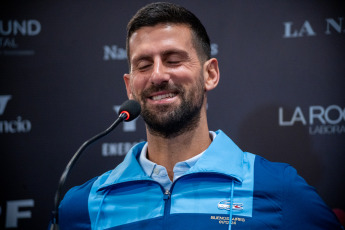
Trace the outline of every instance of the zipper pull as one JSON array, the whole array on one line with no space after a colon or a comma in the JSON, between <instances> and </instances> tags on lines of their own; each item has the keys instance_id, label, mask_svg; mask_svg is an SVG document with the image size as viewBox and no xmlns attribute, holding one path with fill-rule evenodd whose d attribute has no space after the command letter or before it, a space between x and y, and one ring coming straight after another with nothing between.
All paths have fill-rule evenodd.
<instances>
[{"instance_id":1,"label":"zipper pull","mask_svg":"<svg viewBox=\"0 0 345 230\"><path fill-rule=\"evenodd\" d=\"M163 198L164 200L168 200L170 197L170 191L167 189L164 194Z\"/></svg>"}]
</instances>

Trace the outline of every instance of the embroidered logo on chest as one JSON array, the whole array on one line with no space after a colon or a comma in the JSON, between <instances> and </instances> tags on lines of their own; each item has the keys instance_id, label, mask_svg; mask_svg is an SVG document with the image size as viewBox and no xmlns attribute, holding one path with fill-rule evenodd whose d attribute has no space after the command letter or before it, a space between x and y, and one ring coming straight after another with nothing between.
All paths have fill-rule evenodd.
<instances>
[{"instance_id":1,"label":"embroidered logo on chest","mask_svg":"<svg viewBox=\"0 0 345 230\"><path fill-rule=\"evenodd\" d=\"M230 200L223 200L218 203L218 209L223 210L230 210ZM232 210L243 210L243 204L241 203L233 203L232 206Z\"/></svg>"}]
</instances>

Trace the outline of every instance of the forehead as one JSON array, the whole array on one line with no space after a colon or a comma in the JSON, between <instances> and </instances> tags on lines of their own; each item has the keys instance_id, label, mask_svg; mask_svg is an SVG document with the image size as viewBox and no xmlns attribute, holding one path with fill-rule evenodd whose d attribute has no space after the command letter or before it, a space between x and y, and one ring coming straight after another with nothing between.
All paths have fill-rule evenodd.
<instances>
[{"instance_id":1,"label":"forehead","mask_svg":"<svg viewBox=\"0 0 345 230\"><path fill-rule=\"evenodd\" d=\"M184 24L157 24L159 25L143 27L134 32L131 36L129 40L129 47L130 51L129 53L132 60L133 56L143 52L147 53L150 52L157 52L162 49L177 48L185 49L189 49L194 48L192 38L192 32L189 26Z\"/></svg>"}]
</instances>

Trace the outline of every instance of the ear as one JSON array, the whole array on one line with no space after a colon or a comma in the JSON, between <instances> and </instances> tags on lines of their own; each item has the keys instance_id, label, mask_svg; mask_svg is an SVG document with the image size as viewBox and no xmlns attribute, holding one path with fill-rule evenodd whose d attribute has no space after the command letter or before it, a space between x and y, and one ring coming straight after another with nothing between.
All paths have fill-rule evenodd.
<instances>
[{"instance_id":1,"label":"ear","mask_svg":"<svg viewBox=\"0 0 345 230\"><path fill-rule=\"evenodd\" d=\"M210 59L204 63L204 75L205 87L205 91L209 91L215 88L218 84L220 78L220 74L219 70L218 61L216 58L212 58Z\"/></svg>"},{"instance_id":2,"label":"ear","mask_svg":"<svg viewBox=\"0 0 345 230\"><path fill-rule=\"evenodd\" d=\"M127 95L129 99L133 99L132 91L131 89L130 76L132 75L128 74L124 74L123 78L125 83L127 94Z\"/></svg>"}]
</instances>

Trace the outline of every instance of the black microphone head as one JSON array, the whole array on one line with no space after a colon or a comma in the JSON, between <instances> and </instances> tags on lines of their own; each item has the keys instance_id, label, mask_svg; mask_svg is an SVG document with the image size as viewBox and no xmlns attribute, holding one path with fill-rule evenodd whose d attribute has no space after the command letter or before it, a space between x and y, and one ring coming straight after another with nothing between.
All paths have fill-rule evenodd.
<instances>
[{"instance_id":1,"label":"black microphone head","mask_svg":"<svg viewBox=\"0 0 345 230\"><path fill-rule=\"evenodd\" d=\"M124 121L128 122L133 120L139 116L141 111L141 107L139 103L137 101L133 100L127 100L121 105L119 111L119 115L123 114L124 112L126 115L126 117Z\"/></svg>"}]
</instances>

